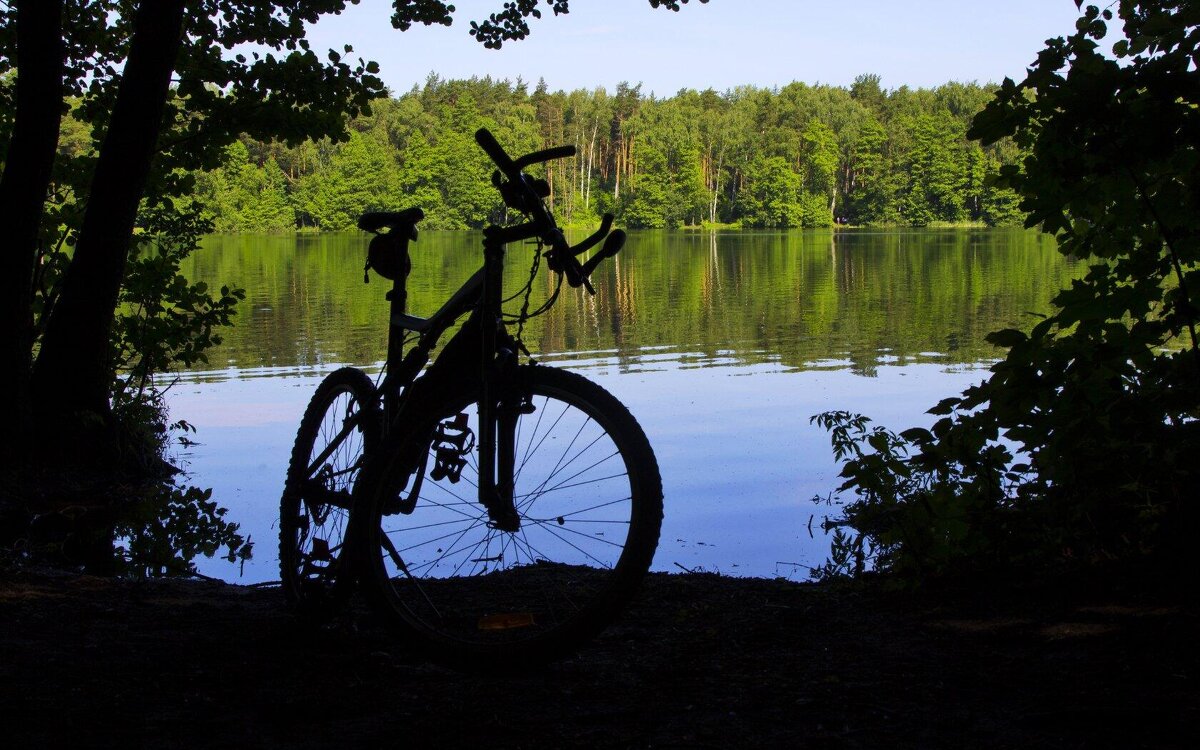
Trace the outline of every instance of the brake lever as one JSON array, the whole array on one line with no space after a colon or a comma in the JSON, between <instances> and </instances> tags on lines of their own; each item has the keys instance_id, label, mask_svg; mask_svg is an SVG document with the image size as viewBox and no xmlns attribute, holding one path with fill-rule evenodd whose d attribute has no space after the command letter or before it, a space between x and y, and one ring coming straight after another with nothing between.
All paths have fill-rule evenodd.
<instances>
[{"instance_id":1,"label":"brake lever","mask_svg":"<svg viewBox=\"0 0 1200 750\"><path fill-rule=\"evenodd\" d=\"M573 249L563 239L561 233L556 230L551 237L544 238L546 242L552 246L550 251L545 256L551 270L564 274L569 285L574 288L584 286L593 296L595 292L580 263L573 253Z\"/></svg>"},{"instance_id":2,"label":"brake lever","mask_svg":"<svg viewBox=\"0 0 1200 750\"><path fill-rule=\"evenodd\" d=\"M610 234L599 252L582 265L581 270L584 278L588 279L597 266L605 259L615 256L622 248L626 240L626 233L619 229L614 231Z\"/></svg>"},{"instance_id":3,"label":"brake lever","mask_svg":"<svg viewBox=\"0 0 1200 750\"><path fill-rule=\"evenodd\" d=\"M581 265L575 257L569 254L554 256L556 261L551 263L551 269L559 270L564 274L569 285L573 288L584 287L590 294L595 295L595 291Z\"/></svg>"},{"instance_id":4,"label":"brake lever","mask_svg":"<svg viewBox=\"0 0 1200 750\"><path fill-rule=\"evenodd\" d=\"M577 248L561 248L551 253L551 268L561 270L565 275L570 286L575 287L583 286L590 294L595 295L595 290L590 281L591 274L601 262L616 255L623 247L626 240L626 233L622 230L614 230L607 238L601 250L584 264L580 264L573 253Z\"/></svg>"}]
</instances>

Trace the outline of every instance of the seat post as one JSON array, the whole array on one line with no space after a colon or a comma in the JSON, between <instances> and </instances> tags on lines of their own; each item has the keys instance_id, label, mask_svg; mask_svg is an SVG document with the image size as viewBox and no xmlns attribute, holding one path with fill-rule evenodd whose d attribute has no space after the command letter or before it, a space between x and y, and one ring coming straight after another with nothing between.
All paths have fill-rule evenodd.
<instances>
[{"instance_id":1,"label":"seat post","mask_svg":"<svg viewBox=\"0 0 1200 750\"><path fill-rule=\"evenodd\" d=\"M385 387L399 371L403 356L404 329L400 322L407 309L407 278L412 269L409 255L410 229L403 231L402 238L398 245L398 272L393 280L392 288L385 295L390 304L387 349L385 367L386 376L383 397L386 418L390 421L395 405L395 395L392 388ZM402 231L399 227L392 231Z\"/></svg>"}]
</instances>

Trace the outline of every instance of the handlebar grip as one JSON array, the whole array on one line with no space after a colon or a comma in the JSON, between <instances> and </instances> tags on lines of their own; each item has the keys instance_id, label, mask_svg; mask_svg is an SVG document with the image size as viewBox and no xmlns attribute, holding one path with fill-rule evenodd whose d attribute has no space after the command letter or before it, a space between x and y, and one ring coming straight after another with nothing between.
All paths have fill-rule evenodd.
<instances>
[{"instance_id":1,"label":"handlebar grip","mask_svg":"<svg viewBox=\"0 0 1200 750\"><path fill-rule=\"evenodd\" d=\"M487 154L501 171L510 179L514 179L519 170L514 162L487 128L481 128L475 132L475 139L477 143Z\"/></svg>"},{"instance_id":2,"label":"handlebar grip","mask_svg":"<svg viewBox=\"0 0 1200 750\"><path fill-rule=\"evenodd\" d=\"M614 218L613 214L609 213L605 213L602 218L601 225L599 229L594 233L577 245L571 248L571 254L578 255L588 250L609 234Z\"/></svg>"}]
</instances>

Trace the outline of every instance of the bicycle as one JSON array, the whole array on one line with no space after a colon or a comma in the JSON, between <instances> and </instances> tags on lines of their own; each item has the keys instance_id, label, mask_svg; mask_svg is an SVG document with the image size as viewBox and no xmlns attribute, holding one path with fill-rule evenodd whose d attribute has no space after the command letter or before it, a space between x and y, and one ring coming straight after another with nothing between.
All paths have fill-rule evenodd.
<instances>
[{"instance_id":1,"label":"bicycle","mask_svg":"<svg viewBox=\"0 0 1200 750\"><path fill-rule=\"evenodd\" d=\"M556 147L512 159L485 128L475 138L497 167L492 179L506 206L523 217L520 223L484 229L484 265L428 319L407 313L407 284L420 209L363 214L358 227L373 233L366 266L392 280L387 357L380 386L354 367L336 370L320 384L301 421L281 505L281 575L286 596L301 606L337 598L354 578L387 621L437 661L472 669L543 661L567 653L604 628L624 609L651 564L662 520L662 485L654 452L636 420L614 396L580 375L535 363L522 339L525 322L553 306L565 281L595 294L589 277L600 262L620 251L626 238L606 214L597 233L571 247L545 204L549 186L524 172L531 166L575 154L574 146ZM505 245L528 241L535 247L528 281L515 296L501 298ZM530 292L543 260L557 280L546 301L531 312ZM468 319L426 368L441 336L464 315ZM520 313L504 313L504 304L521 297ZM585 263L577 257L603 241L603 247Z\"/></svg>"}]
</instances>

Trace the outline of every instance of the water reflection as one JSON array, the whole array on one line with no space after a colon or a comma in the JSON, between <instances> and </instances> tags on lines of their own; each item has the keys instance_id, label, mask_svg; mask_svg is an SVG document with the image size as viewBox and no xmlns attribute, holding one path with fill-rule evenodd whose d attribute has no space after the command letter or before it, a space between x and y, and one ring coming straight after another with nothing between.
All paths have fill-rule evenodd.
<instances>
[{"instance_id":1,"label":"water reflection","mask_svg":"<svg viewBox=\"0 0 1200 750\"><path fill-rule=\"evenodd\" d=\"M863 375L886 362L929 361L931 354L969 363L993 355L982 335L999 327L1024 323L1027 312L1041 310L1073 271L1042 235L1021 231L912 231L882 232L632 232L626 251L598 271L597 296L565 288L561 304L528 326L527 341L536 352L613 352L631 366L656 352L699 353L709 357L728 356L746 365L775 359L800 370L812 363L844 358ZM192 277L241 285L248 291L239 326L229 334L211 369L267 367L312 367L333 362L376 362L383 358L384 283L362 284L363 240L360 235L302 235L283 237L211 236L185 271ZM409 305L417 313L432 311L479 266L479 233L427 232L415 246ZM510 250L508 281L513 292L525 280L530 254L519 247ZM544 276L538 294L544 299L551 285Z\"/></svg>"},{"instance_id":2,"label":"water reflection","mask_svg":"<svg viewBox=\"0 0 1200 750\"><path fill-rule=\"evenodd\" d=\"M1025 323L1027 311L1045 310L1050 297L1076 271L1035 233L986 231L729 233L633 232L627 249L597 275L597 297L565 289L559 305L527 327L526 341L542 361L583 371L628 404L657 450L666 492L666 519L655 569L702 568L736 574L807 577L806 565L820 564L829 546L818 528L827 509L809 502L838 484L826 434L808 425L808 415L835 407L859 411L898 428L928 422L924 408L982 378L979 366L996 354L982 337L993 329ZM385 284L362 284L363 242L361 236L211 237L186 271L192 278L247 287L243 316L207 369L194 372L172 392L173 413L197 425L202 444L191 449L193 482L207 487L256 540L273 538L278 497L293 436L305 404L322 375L342 363L377 371L384 354ZM475 233L424 233L415 249L409 306L418 313L432 311L478 266ZM271 545L261 544L242 581L277 577ZM527 275L529 256L516 247L508 254L513 291ZM237 570L214 562L206 574L235 578Z\"/></svg>"}]
</instances>

